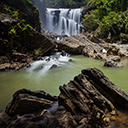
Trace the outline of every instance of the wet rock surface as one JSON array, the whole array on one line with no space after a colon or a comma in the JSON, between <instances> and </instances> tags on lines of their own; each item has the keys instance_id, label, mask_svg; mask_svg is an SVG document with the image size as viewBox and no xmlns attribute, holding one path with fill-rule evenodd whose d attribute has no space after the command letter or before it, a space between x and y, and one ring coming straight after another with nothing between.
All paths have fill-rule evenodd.
<instances>
[{"instance_id":1,"label":"wet rock surface","mask_svg":"<svg viewBox=\"0 0 128 128\"><path fill-rule=\"evenodd\" d=\"M82 72L66 85L60 86L60 95L57 97L49 94L43 91L32 91L25 89L18 90L13 96L13 100L6 106L6 112L0 111L0 125L3 128L15 128L19 127L30 128L41 128L39 127L46 128L84 128L88 127L95 128L107 127L110 123L113 127L113 123L109 122L118 115L116 109L118 108L121 110L128 109L128 96L122 90L118 88L99 70L95 68L89 68L81 71ZM45 110L52 106L58 100L59 105L53 106L56 108Z\"/></svg>"}]
</instances>

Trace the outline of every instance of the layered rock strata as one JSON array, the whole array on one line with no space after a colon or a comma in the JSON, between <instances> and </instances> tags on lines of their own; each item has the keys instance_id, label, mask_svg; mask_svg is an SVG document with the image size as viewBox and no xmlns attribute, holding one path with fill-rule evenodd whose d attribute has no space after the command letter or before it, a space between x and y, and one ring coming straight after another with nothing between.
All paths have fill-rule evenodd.
<instances>
[{"instance_id":1,"label":"layered rock strata","mask_svg":"<svg viewBox=\"0 0 128 128\"><path fill-rule=\"evenodd\" d=\"M0 127L5 128L18 128L16 127L23 128L21 127L27 128L31 127L38 128L86 128L90 127L95 128L107 127L110 123L110 116L118 116L116 109L124 110L128 111L128 96L105 76L101 71L95 68L89 68L81 71L82 72L66 85L60 86L60 95L57 97L44 92L45 91L37 91L33 92L29 90L25 89L18 90L13 96L13 100L8 104L6 108L6 113L0 110ZM48 109L46 108L52 107L53 108ZM58 100L58 106L57 103L57 98Z\"/></svg>"}]
</instances>

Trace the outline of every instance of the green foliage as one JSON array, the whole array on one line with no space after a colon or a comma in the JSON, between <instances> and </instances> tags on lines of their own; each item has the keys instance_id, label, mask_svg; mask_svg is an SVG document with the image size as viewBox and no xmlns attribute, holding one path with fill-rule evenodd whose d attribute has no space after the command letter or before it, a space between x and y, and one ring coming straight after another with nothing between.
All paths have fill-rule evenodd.
<instances>
[{"instance_id":1,"label":"green foliage","mask_svg":"<svg viewBox=\"0 0 128 128\"><path fill-rule=\"evenodd\" d=\"M18 18L19 14L19 11L17 10L11 10L10 7L7 6L3 9L5 9L5 13L8 14L13 18L17 20L19 20L19 16Z\"/></svg>"},{"instance_id":2,"label":"green foliage","mask_svg":"<svg viewBox=\"0 0 128 128\"><path fill-rule=\"evenodd\" d=\"M128 40L128 35L124 33L120 33L120 37L124 39Z\"/></svg>"},{"instance_id":3,"label":"green foliage","mask_svg":"<svg viewBox=\"0 0 128 128\"><path fill-rule=\"evenodd\" d=\"M28 35L29 36L33 36L33 34L31 32L32 28L33 30L32 26L31 26L28 24L24 25L23 22L24 24L25 20L21 20L23 21L17 23L16 25L11 27L9 33L8 31L8 35L12 37L12 38L19 37L20 33L25 32L26 31Z\"/></svg>"},{"instance_id":4,"label":"green foliage","mask_svg":"<svg viewBox=\"0 0 128 128\"><path fill-rule=\"evenodd\" d=\"M110 32L112 36L116 35L120 35L121 32L127 34L128 32L128 8L127 10L128 5L128 1L124 0L90 0L88 3L88 4L91 8L92 5L94 7L95 5L95 10L90 11L89 14L85 14L82 22L85 27L88 26L92 26L88 28L94 31L99 35L102 37L107 37Z\"/></svg>"},{"instance_id":5,"label":"green foliage","mask_svg":"<svg viewBox=\"0 0 128 128\"><path fill-rule=\"evenodd\" d=\"M28 23L26 26L25 24L25 27L21 30L23 31L27 31L29 36L33 36L33 34L29 31L33 29Z\"/></svg>"},{"instance_id":6,"label":"green foliage","mask_svg":"<svg viewBox=\"0 0 128 128\"><path fill-rule=\"evenodd\" d=\"M35 55L39 55L41 52L41 47L37 49L35 49Z\"/></svg>"},{"instance_id":7,"label":"green foliage","mask_svg":"<svg viewBox=\"0 0 128 128\"><path fill-rule=\"evenodd\" d=\"M92 31L93 31L97 28L99 24L98 15L98 10L93 10L89 13L91 14L85 14L83 20L82 18L82 22L84 26Z\"/></svg>"},{"instance_id":8,"label":"green foliage","mask_svg":"<svg viewBox=\"0 0 128 128\"><path fill-rule=\"evenodd\" d=\"M90 1L88 0L45 0L46 6L46 7L59 8L77 8L83 6L88 2L86 1Z\"/></svg>"}]
</instances>

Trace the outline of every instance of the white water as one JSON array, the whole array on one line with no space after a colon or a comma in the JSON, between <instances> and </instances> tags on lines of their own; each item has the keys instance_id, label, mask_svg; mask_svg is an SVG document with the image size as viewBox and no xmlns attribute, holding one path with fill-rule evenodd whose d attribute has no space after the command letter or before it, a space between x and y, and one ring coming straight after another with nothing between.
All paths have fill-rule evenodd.
<instances>
[{"instance_id":1,"label":"white water","mask_svg":"<svg viewBox=\"0 0 128 128\"><path fill-rule=\"evenodd\" d=\"M68 63L70 58L69 55L70 54L66 54L65 56L60 55L62 54L58 52L58 53L55 54L57 55L47 56L42 58L42 60L36 61L32 63L30 68L28 70L29 72L38 71L39 75L43 75L43 74L47 73L52 66L53 65L57 65L58 68L64 66Z\"/></svg>"},{"instance_id":2,"label":"white water","mask_svg":"<svg viewBox=\"0 0 128 128\"><path fill-rule=\"evenodd\" d=\"M81 22L81 14L82 10L80 9L59 9L47 8L46 15L46 29L54 33L61 35L66 35L70 36L71 35L75 35L81 32L81 30L82 26L80 22Z\"/></svg>"}]
</instances>

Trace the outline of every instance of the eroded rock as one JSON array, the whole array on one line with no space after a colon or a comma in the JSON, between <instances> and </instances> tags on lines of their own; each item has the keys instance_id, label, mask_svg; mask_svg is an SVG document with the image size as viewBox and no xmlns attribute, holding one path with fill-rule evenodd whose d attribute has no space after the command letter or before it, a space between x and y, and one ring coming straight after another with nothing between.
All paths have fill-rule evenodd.
<instances>
[{"instance_id":1,"label":"eroded rock","mask_svg":"<svg viewBox=\"0 0 128 128\"><path fill-rule=\"evenodd\" d=\"M117 108L123 109L127 107L128 101L128 97L122 90L118 88L99 70L95 68L88 68L90 69L86 69L82 70L82 73L75 77L73 81L71 81L66 85L60 86L60 90L61 92L59 96L59 104L62 105L69 111L74 115L80 115L81 113L86 115L91 114L96 116L96 119L101 117L105 115L106 113L111 112Z\"/></svg>"},{"instance_id":2,"label":"eroded rock","mask_svg":"<svg viewBox=\"0 0 128 128\"><path fill-rule=\"evenodd\" d=\"M8 105L6 108L6 113L1 114L8 115L13 116L10 121L10 117L8 116L7 121L2 120L0 123L8 128L13 128L22 127L26 128L30 127L57 128L86 128L90 127L94 128L105 127L109 125L110 119L109 117L113 116L117 116L117 108L124 110L124 109L128 109L128 96L122 90L118 88L99 70L95 68L89 68L81 71L81 74L75 77L73 81L71 81L66 85L60 86L60 93L59 97L53 96L43 91L35 91L35 92L25 89L18 90L13 96L13 100ZM52 106L57 100L59 98L58 104L55 108L51 108L47 110L45 109ZM33 114L30 113L35 113Z\"/></svg>"},{"instance_id":3,"label":"eroded rock","mask_svg":"<svg viewBox=\"0 0 128 128\"><path fill-rule=\"evenodd\" d=\"M17 114L21 115L35 112L40 110L43 109L51 107L57 100L57 97L56 96L52 96L49 94L43 91L37 91L33 92L29 90L25 89L20 89L22 90L18 90L13 96L13 100L7 105L6 110L5 110L8 115L13 116L17 115Z\"/></svg>"}]
</instances>

